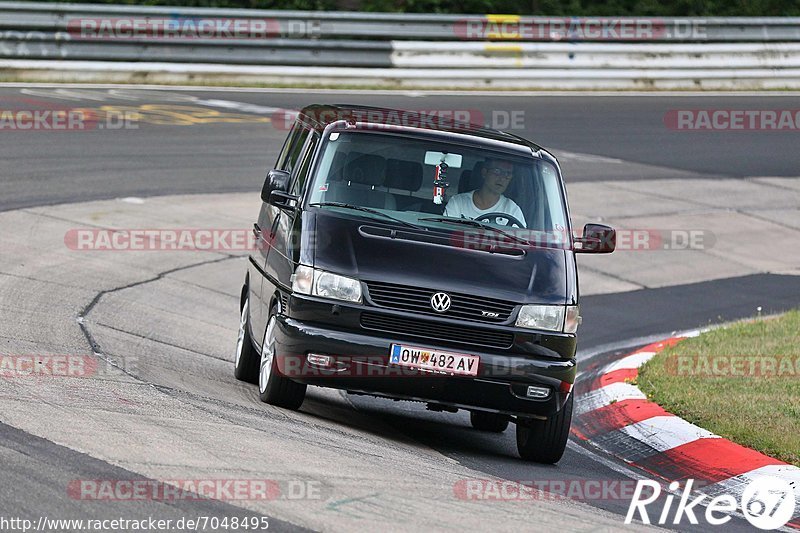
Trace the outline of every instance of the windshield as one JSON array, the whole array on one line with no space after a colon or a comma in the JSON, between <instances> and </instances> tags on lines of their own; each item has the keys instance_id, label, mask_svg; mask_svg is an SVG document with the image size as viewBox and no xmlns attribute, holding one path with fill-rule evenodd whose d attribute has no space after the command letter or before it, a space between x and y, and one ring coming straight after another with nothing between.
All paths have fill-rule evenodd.
<instances>
[{"instance_id":1,"label":"windshield","mask_svg":"<svg viewBox=\"0 0 800 533\"><path fill-rule=\"evenodd\" d=\"M331 208L346 208L344 204L371 209L359 211L359 215L387 220L368 211L378 211L418 226L467 224L479 226L469 221L477 221L491 229L497 228L520 235L530 235L544 232L548 235L564 235L567 227L557 169L549 162L535 158L431 140L374 132L334 132L330 136L321 158L319 169L311 186L310 204L327 204Z\"/></svg>"}]
</instances>

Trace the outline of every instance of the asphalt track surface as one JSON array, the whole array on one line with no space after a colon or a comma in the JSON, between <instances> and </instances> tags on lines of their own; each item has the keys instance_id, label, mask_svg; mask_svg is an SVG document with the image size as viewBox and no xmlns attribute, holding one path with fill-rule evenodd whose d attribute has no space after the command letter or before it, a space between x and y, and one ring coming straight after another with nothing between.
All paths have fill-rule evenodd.
<instances>
[{"instance_id":1,"label":"asphalt track surface","mask_svg":"<svg viewBox=\"0 0 800 533\"><path fill-rule=\"evenodd\" d=\"M654 177L690 177L797 176L799 131L764 132L728 131L674 131L665 126L665 116L672 110L715 109L729 110L800 109L799 96L696 96L682 95L622 96L503 96L501 106L497 96L436 96L370 95L305 91L288 93L172 91L89 90L13 89L0 87L0 104L4 109L95 108L110 104L119 108L147 105L198 107L186 97L248 103L270 108L295 109L314 102L367 104L404 109L468 111L483 124L504 126L516 112L522 128L510 130L552 149L556 155L573 152L623 160L628 164L594 171L589 164L579 172L571 172L568 161L564 162L567 182L600 179L650 179ZM115 197L258 190L266 167L273 163L286 132L274 123L211 123L191 126L143 124L137 129L83 131L78 134L46 131L4 132L0 148L5 193L0 198L0 210L53 203L74 202Z\"/></svg>"},{"instance_id":2,"label":"asphalt track surface","mask_svg":"<svg viewBox=\"0 0 800 533\"><path fill-rule=\"evenodd\" d=\"M488 115L494 110L524 110L526 126L520 133L552 148L554 152L589 154L621 161L614 176L608 174L609 164L593 174L591 158L563 158L567 182L599 179L647 179L651 172L676 179L797 175L797 133L775 134L673 132L664 127L663 114L672 109L718 108L757 109L800 108L798 97L720 96L426 96L244 92L209 92L182 90L178 93L202 99L249 103L270 108L295 108L312 101L342 101L414 109L477 109ZM270 123L210 122L202 124L172 125L144 124L133 130L69 132L30 131L0 133L1 187L0 210L119 197L195 193L257 191L286 133ZM609 360L625 349L618 343L751 316L758 305L766 314L798 306L800 287L796 277L765 274L583 298L580 349L590 367ZM340 412L343 405L358 412L360 423L384 425L470 468L505 479L628 479L626 465L574 441L559 465L547 467L522 463L517 459L512 429L499 436L475 432L465 425L463 416L427 412L417 405L400 404L358 396L341 405L312 399L311 410L330 411L330 417L348 423ZM137 477L109 464L0 424L0 453L5 472L0 483L0 499L5 515L43 514L92 517L96 511L89 503L70 500L52 487L69 479ZM77 107L161 105L172 106L197 105L168 91L127 91L112 97L97 96L101 91L53 93L48 89L1 88L0 103L4 107L58 106ZM131 515L232 514L236 509L226 503L209 501L171 504L145 503ZM628 501L588 502L617 515L625 515ZM270 529L293 530L296 526L274 520ZM727 529L750 530L745 522L736 519Z\"/></svg>"}]
</instances>

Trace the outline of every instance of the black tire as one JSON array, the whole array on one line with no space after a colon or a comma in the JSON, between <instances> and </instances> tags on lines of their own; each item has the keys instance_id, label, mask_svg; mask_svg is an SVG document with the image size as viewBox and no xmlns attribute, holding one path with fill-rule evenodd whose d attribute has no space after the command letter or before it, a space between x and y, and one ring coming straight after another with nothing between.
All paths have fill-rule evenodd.
<instances>
[{"instance_id":1,"label":"black tire","mask_svg":"<svg viewBox=\"0 0 800 533\"><path fill-rule=\"evenodd\" d=\"M500 433L506 430L509 424L509 419L507 416L499 414L480 411L474 411L470 413L470 421L473 428L483 431Z\"/></svg>"},{"instance_id":2,"label":"black tire","mask_svg":"<svg viewBox=\"0 0 800 533\"><path fill-rule=\"evenodd\" d=\"M561 411L546 420L526 419L518 420L516 431L517 448L520 456L525 460L539 463L552 464L558 462L564 453L569 435L573 408L573 394L570 395Z\"/></svg>"},{"instance_id":3,"label":"black tire","mask_svg":"<svg viewBox=\"0 0 800 533\"><path fill-rule=\"evenodd\" d=\"M242 314L234 364L234 375L238 380L250 383L257 384L258 382L259 365L260 355L253 345L250 333L249 316L249 301L246 296L242 308Z\"/></svg>"},{"instance_id":4,"label":"black tire","mask_svg":"<svg viewBox=\"0 0 800 533\"><path fill-rule=\"evenodd\" d=\"M259 397L261 401L269 404L293 410L297 410L303 403L306 392L306 385L295 382L279 373L275 351L274 331L278 309L277 303L271 308L263 343L259 364L258 380L259 386ZM265 368L269 365L269 371L265 373Z\"/></svg>"}]
</instances>

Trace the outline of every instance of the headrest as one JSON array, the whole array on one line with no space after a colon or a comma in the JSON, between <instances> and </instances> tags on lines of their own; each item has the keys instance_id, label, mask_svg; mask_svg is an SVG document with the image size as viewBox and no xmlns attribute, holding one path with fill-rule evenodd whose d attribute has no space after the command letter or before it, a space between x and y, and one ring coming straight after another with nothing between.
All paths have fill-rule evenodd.
<instances>
[{"instance_id":1,"label":"headrest","mask_svg":"<svg viewBox=\"0 0 800 533\"><path fill-rule=\"evenodd\" d=\"M381 185L385 181L386 163L386 159L377 155L352 152L348 155L345 165L342 180L347 181L374 186Z\"/></svg>"},{"instance_id":2,"label":"headrest","mask_svg":"<svg viewBox=\"0 0 800 533\"><path fill-rule=\"evenodd\" d=\"M343 177L344 166L345 166L347 159L347 154L341 151L337 151L333 159L329 173L328 177L328 181L341 181Z\"/></svg>"},{"instance_id":3,"label":"headrest","mask_svg":"<svg viewBox=\"0 0 800 533\"><path fill-rule=\"evenodd\" d=\"M423 181L423 165L417 162L394 159L388 159L387 162L385 187L394 188L415 192L419 190Z\"/></svg>"},{"instance_id":4,"label":"headrest","mask_svg":"<svg viewBox=\"0 0 800 533\"><path fill-rule=\"evenodd\" d=\"M484 165L484 161L479 161L474 166L472 170L465 169L462 173L459 181L458 190L459 193L467 192L475 190L481 187L483 178L482 176L482 172Z\"/></svg>"}]
</instances>

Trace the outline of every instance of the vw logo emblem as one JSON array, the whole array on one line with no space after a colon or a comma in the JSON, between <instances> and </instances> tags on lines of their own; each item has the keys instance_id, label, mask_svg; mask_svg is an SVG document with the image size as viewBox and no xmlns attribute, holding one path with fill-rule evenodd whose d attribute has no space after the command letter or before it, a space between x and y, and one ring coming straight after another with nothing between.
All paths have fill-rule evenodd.
<instances>
[{"instance_id":1,"label":"vw logo emblem","mask_svg":"<svg viewBox=\"0 0 800 533\"><path fill-rule=\"evenodd\" d=\"M431 298L430 302L432 307L434 311L442 313L448 311L451 305L451 299L449 295L443 292L436 292Z\"/></svg>"}]
</instances>

